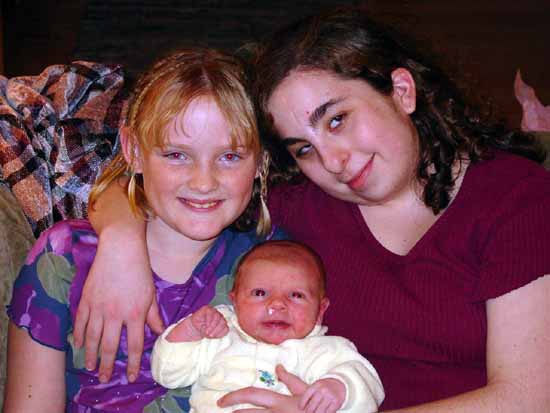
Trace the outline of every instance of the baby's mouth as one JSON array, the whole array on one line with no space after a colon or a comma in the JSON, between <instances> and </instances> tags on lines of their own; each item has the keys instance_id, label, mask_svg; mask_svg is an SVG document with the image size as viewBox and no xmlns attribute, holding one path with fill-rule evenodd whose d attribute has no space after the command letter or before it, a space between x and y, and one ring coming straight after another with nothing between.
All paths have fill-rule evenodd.
<instances>
[{"instance_id":1,"label":"baby's mouth","mask_svg":"<svg viewBox=\"0 0 550 413\"><path fill-rule=\"evenodd\" d=\"M286 329L290 327L290 325L288 322L276 320L270 320L272 321L267 321L263 323L264 325L265 326L271 329Z\"/></svg>"}]
</instances>

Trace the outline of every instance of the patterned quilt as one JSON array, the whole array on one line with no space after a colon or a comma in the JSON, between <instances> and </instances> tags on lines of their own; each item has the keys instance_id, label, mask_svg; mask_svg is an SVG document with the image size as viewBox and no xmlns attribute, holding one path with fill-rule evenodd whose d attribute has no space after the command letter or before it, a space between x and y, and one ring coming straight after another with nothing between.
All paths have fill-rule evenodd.
<instances>
[{"instance_id":1,"label":"patterned quilt","mask_svg":"<svg viewBox=\"0 0 550 413\"><path fill-rule=\"evenodd\" d=\"M84 218L87 214L87 200L91 186L102 169L118 150L118 129L124 113L127 98L122 67L118 65L107 65L83 61L77 61L67 65L57 65L46 68L40 75L16 77L9 79L0 76L0 181L9 187L21 205L36 237L55 222L67 218Z\"/></svg>"}]
</instances>

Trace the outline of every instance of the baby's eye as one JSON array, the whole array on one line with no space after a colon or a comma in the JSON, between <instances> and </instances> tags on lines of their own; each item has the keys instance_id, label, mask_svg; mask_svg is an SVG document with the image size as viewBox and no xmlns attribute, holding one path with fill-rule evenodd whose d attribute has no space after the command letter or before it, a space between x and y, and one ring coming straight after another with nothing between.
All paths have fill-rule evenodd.
<instances>
[{"instance_id":1,"label":"baby's eye","mask_svg":"<svg viewBox=\"0 0 550 413\"><path fill-rule=\"evenodd\" d=\"M291 297L297 299L301 299L305 298L305 295L303 293L299 292L292 292L291 295Z\"/></svg>"},{"instance_id":2,"label":"baby's eye","mask_svg":"<svg viewBox=\"0 0 550 413\"><path fill-rule=\"evenodd\" d=\"M262 289L256 289L252 290L252 296L261 297L262 297L266 295L266 291Z\"/></svg>"},{"instance_id":3,"label":"baby's eye","mask_svg":"<svg viewBox=\"0 0 550 413\"><path fill-rule=\"evenodd\" d=\"M329 124L329 129L332 130L333 130L339 127L343 121L344 115L340 114L330 119Z\"/></svg>"}]
</instances>

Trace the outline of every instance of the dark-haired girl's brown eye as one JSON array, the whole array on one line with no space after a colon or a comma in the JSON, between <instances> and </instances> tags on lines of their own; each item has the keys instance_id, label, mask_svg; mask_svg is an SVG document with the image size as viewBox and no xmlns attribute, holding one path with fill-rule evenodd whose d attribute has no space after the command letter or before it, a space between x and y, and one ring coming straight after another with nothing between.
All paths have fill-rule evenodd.
<instances>
[{"instance_id":1,"label":"dark-haired girl's brown eye","mask_svg":"<svg viewBox=\"0 0 550 413\"><path fill-rule=\"evenodd\" d=\"M335 116L330 119L328 124L329 128L331 131L337 129L341 124L344 118L344 115L342 114Z\"/></svg>"},{"instance_id":2,"label":"dark-haired girl's brown eye","mask_svg":"<svg viewBox=\"0 0 550 413\"><path fill-rule=\"evenodd\" d=\"M305 156L309 154L312 149L312 145L308 144L300 147L295 151L295 156L296 158L300 158Z\"/></svg>"}]
</instances>

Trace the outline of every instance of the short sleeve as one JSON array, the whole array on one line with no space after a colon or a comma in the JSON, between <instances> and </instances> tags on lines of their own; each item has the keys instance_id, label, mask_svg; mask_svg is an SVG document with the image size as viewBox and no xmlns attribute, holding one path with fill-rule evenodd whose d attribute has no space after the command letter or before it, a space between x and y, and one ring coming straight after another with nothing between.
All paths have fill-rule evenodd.
<instances>
[{"instance_id":1,"label":"short sleeve","mask_svg":"<svg viewBox=\"0 0 550 413\"><path fill-rule=\"evenodd\" d=\"M62 222L42 233L29 253L23 266L15 282L11 302L7 309L9 318L16 326L26 328L33 339L41 344L63 351L68 348L67 336L71 326L71 320L68 299L69 290L75 273L70 252L72 248L72 231L69 224Z\"/></svg>"},{"instance_id":2,"label":"short sleeve","mask_svg":"<svg viewBox=\"0 0 550 413\"><path fill-rule=\"evenodd\" d=\"M487 233L486 242L482 245L480 278L476 298L482 301L500 296L521 287L542 276L550 273L550 180L547 175L538 177L528 177L515 187L511 188L506 198L492 211L491 226Z\"/></svg>"}]
</instances>

